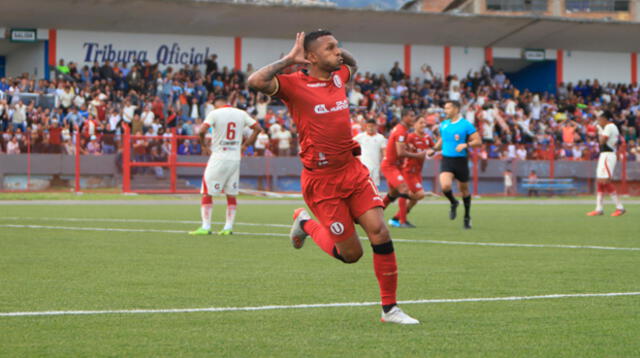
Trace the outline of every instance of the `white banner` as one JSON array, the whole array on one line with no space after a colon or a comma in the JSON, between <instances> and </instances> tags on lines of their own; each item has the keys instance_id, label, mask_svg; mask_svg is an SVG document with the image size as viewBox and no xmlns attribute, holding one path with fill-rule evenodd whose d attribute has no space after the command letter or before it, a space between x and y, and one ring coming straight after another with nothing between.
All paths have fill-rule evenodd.
<instances>
[{"instance_id":1,"label":"white banner","mask_svg":"<svg viewBox=\"0 0 640 358\"><path fill-rule=\"evenodd\" d=\"M232 67L234 62L234 43L233 38L223 37L155 34L135 34L108 32L98 32L59 30L57 38L57 58L77 63L81 67L85 65L90 65L95 61L101 64L107 61L131 64L138 60L143 62L147 60L153 63L158 63L163 67L169 66L180 67L186 64L201 64L213 54L218 54L218 65Z\"/></svg>"}]
</instances>

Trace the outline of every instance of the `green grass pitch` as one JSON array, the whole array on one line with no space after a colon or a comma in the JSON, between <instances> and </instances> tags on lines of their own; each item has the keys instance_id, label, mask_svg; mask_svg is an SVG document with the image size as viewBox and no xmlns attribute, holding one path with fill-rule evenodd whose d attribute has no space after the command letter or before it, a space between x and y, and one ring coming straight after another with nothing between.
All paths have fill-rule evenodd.
<instances>
[{"instance_id":1,"label":"green grass pitch","mask_svg":"<svg viewBox=\"0 0 640 358\"><path fill-rule=\"evenodd\" d=\"M176 205L167 200L161 205L34 205L0 206L0 313L36 311L166 309L372 302L379 300L368 242L364 241L365 254L358 264L346 265L325 255L310 239L302 250L293 250L286 236L288 228L268 224L289 225L294 204L239 205L237 222L260 225L236 225L235 231L247 234L228 237L191 237L185 234L199 225L179 221L199 221L199 205ZM611 297L571 297L536 300L405 304L405 311L423 322L417 326L398 326L379 323L379 306L280 309L255 311L34 316L0 316L0 357L483 357L640 357L640 295ZM628 205L628 214L620 218L584 216L594 206L569 203L565 205L479 204L473 206L474 229L463 232L461 220L448 221L447 206L430 203L418 206L409 216L418 229L392 229L392 238L421 241L395 243L399 267L399 300L482 298L560 294L640 292L640 250L608 250L593 248L563 248L556 245L640 248L640 205ZM456 245L423 241L434 240L480 243L542 244L548 247ZM225 213L222 199L214 204L214 221L222 221ZM42 225L50 228L22 228L9 225ZM111 228L124 229L119 231L94 230Z\"/></svg>"}]
</instances>

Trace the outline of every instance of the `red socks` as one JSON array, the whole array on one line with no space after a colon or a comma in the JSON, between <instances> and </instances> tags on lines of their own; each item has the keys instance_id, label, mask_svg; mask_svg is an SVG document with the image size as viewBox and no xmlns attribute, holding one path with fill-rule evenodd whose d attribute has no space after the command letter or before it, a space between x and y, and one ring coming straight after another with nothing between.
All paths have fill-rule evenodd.
<instances>
[{"instance_id":1,"label":"red socks","mask_svg":"<svg viewBox=\"0 0 640 358\"><path fill-rule=\"evenodd\" d=\"M397 216L401 224L402 223L406 223L407 219L407 199L402 197L398 199L398 203L399 209Z\"/></svg>"},{"instance_id":2,"label":"red socks","mask_svg":"<svg viewBox=\"0 0 640 358\"><path fill-rule=\"evenodd\" d=\"M396 304L397 279L398 277L397 264L392 242L390 241L386 243L378 245L371 245L374 252L373 257L374 271L379 284L381 300L381 304L384 306Z\"/></svg>"}]
</instances>

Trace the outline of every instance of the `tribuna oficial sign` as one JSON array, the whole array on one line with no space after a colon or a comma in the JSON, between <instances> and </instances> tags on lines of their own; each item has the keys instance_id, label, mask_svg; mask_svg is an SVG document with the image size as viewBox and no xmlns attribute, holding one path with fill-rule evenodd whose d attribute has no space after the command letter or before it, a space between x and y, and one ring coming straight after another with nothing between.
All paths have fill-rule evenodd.
<instances>
[{"instance_id":1,"label":"tribuna oficial sign","mask_svg":"<svg viewBox=\"0 0 640 358\"><path fill-rule=\"evenodd\" d=\"M92 62L97 61L101 63L108 61L120 63L143 62L148 61L165 65L183 65L187 64L192 65L197 64L201 64L213 53L208 45L202 48L191 47L184 49L177 43L167 44L163 44L150 54L149 51L142 49L120 48L111 43L105 44L101 44L97 42L86 42L82 45L85 51L84 58L84 62Z\"/></svg>"}]
</instances>

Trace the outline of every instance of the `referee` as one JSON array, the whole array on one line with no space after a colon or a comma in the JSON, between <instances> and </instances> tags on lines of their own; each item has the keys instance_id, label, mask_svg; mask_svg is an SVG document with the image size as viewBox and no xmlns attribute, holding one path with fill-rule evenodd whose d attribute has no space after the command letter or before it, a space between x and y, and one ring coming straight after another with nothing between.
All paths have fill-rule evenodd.
<instances>
[{"instance_id":1,"label":"referee","mask_svg":"<svg viewBox=\"0 0 640 358\"><path fill-rule=\"evenodd\" d=\"M450 220L456 219L456 212L459 202L454 197L452 193L452 183L455 178L458 181L460 190L462 194L465 209L464 226L465 229L471 229L471 220L470 215L471 197L468 184L469 179L468 152L468 147L477 147L481 145L482 141L475 127L460 115L460 102L450 100L445 103L444 111L448 119L442 122L439 127L440 137L435 146L429 155L431 156L438 149L442 148L442 156L441 167L439 179L443 193L449 200L451 204L450 213Z\"/></svg>"}]
</instances>

